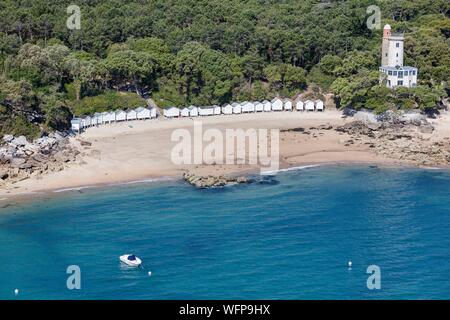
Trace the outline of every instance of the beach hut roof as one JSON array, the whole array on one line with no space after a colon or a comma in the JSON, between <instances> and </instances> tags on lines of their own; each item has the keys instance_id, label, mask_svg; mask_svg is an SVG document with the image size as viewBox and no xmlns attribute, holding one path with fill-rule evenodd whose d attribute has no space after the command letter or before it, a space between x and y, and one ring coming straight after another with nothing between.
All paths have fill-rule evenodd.
<instances>
[{"instance_id":1,"label":"beach hut roof","mask_svg":"<svg viewBox=\"0 0 450 320\"><path fill-rule=\"evenodd\" d=\"M146 109L142 107L139 107L135 109L136 112L140 112Z\"/></svg>"},{"instance_id":2,"label":"beach hut roof","mask_svg":"<svg viewBox=\"0 0 450 320\"><path fill-rule=\"evenodd\" d=\"M283 99L283 102L291 102L291 99L287 98Z\"/></svg>"},{"instance_id":3,"label":"beach hut roof","mask_svg":"<svg viewBox=\"0 0 450 320\"><path fill-rule=\"evenodd\" d=\"M274 98L274 100L273 98L271 102L273 103L280 100L281 102L281 99L277 97Z\"/></svg>"},{"instance_id":4,"label":"beach hut roof","mask_svg":"<svg viewBox=\"0 0 450 320\"><path fill-rule=\"evenodd\" d=\"M124 113L126 111L120 110L116 110L115 113L116 114Z\"/></svg>"},{"instance_id":5,"label":"beach hut roof","mask_svg":"<svg viewBox=\"0 0 450 320\"><path fill-rule=\"evenodd\" d=\"M98 116L97 117L102 115L102 113L99 113L98 112L94 113L94 116Z\"/></svg>"},{"instance_id":6,"label":"beach hut roof","mask_svg":"<svg viewBox=\"0 0 450 320\"><path fill-rule=\"evenodd\" d=\"M268 100L264 100L262 103L265 104L270 102Z\"/></svg>"},{"instance_id":7,"label":"beach hut roof","mask_svg":"<svg viewBox=\"0 0 450 320\"><path fill-rule=\"evenodd\" d=\"M190 104L189 109L197 108L195 105L191 105Z\"/></svg>"},{"instance_id":8,"label":"beach hut roof","mask_svg":"<svg viewBox=\"0 0 450 320\"><path fill-rule=\"evenodd\" d=\"M241 105L239 103L235 102L230 105L232 106L234 107L235 106Z\"/></svg>"},{"instance_id":9,"label":"beach hut roof","mask_svg":"<svg viewBox=\"0 0 450 320\"><path fill-rule=\"evenodd\" d=\"M79 118L73 118L71 121L72 124L80 124L81 123L81 119Z\"/></svg>"}]
</instances>

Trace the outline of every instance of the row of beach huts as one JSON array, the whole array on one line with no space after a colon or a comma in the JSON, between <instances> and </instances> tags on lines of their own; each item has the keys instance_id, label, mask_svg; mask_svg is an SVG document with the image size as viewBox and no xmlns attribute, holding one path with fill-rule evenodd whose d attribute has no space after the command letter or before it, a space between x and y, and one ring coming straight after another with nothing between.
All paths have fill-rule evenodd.
<instances>
[{"instance_id":1,"label":"row of beach huts","mask_svg":"<svg viewBox=\"0 0 450 320\"><path fill-rule=\"evenodd\" d=\"M298 111L324 111L324 105L323 101L319 100L314 101L310 100L305 101L297 100L295 103L289 99L274 98L272 101L265 100L261 102L250 102L246 101L241 103L226 104L222 106L215 105L211 106L201 107L191 106L182 108L172 107L165 109L163 115L168 118L181 117L187 117L208 116L225 114L224 115L248 113L260 112L283 111L293 111L294 109Z\"/></svg>"},{"instance_id":2,"label":"row of beach huts","mask_svg":"<svg viewBox=\"0 0 450 320\"><path fill-rule=\"evenodd\" d=\"M318 111L324 111L324 105L323 101L319 100L314 101L310 100L304 101L298 100L295 102L289 99L274 98L272 101L265 100L261 102L247 102L227 104L220 106L216 105L200 107L192 106L182 108L172 107L163 110L163 116L167 118L186 117L211 116L224 114L225 115L260 112L285 111ZM81 132L83 129L104 124L119 122L138 120L152 119L158 117L156 108L149 108L139 107L135 109L110 111L111 112L96 113L91 116L87 116L80 118L72 118L71 125L73 131Z\"/></svg>"},{"instance_id":3,"label":"row of beach huts","mask_svg":"<svg viewBox=\"0 0 450 320\"><path fill-rule=\"evenodd\" d=\"M91 116L87 116L80 118L72 118L71 123L72 130L79 132L85 128L87 128L104 124L108 124L118 122L138 120L151 119L156 118L157 116L156 108L149 108L139 107L135 109L125 110L119 110L107 112L97 113Z\"/></svg>"}]
</instances>

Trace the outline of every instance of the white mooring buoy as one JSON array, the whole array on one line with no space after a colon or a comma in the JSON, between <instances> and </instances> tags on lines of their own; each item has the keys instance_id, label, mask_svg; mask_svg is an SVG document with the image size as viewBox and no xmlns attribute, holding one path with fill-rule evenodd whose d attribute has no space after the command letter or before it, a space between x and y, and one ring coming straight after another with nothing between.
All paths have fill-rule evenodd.
<instances>
[{"instance_id":1,"label":"white mooring buoy","mask_svg":"<svg viewBox=\"0 0 450 320\"><path fill-rule=\"evenodd\" d=\"M352 265L352 261L349 261L348 263L348 267L350 267L351 269Z\"/></svg>"},{"instance_id":2,"label":"white mooring buoy","mask_svg":"<svg viewBox=\"0 0 450 320\"><path fill-rule=\"evenodd\" d=\"M17 296L19 293L19 289L16 288L14 291L14 294Z\"/></svg>"}]
</instances>

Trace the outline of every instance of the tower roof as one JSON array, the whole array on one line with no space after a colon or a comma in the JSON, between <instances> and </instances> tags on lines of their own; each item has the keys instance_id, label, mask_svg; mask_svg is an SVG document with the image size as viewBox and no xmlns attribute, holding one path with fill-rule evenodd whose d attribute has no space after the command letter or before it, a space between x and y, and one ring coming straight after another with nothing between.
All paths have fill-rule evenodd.
<instances>
[{"instance_id":1,"label":"tower roof","mask_svg":"<svg viewBox=\"0 0 450 320\"><path fill-rule=\"evenodd\" d=\"M388 24L387 23L384 27L384 30L390 30L391 28L392 27Z\"/></svg>"}]
</instances>

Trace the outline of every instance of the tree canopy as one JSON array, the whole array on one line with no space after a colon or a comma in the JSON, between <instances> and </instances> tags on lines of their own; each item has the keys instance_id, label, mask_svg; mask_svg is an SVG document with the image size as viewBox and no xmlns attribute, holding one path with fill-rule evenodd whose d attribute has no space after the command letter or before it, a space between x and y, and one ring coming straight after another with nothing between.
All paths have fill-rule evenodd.
<instances>
[{"instance_id":1,"label":"tree canopy","mask_svg":"<svg viewBox=\"0 0 450 320\"><path fill-rule=\"evenodd\" d=\"M435 108L450 92L450 4L447 0L385 1L359 0L330 0L326 2L317 0L247 0L128 0L78 0L77 4L81 10L81 30L68 30L66 23L69 0L3 0L0 4L0 125L5 131L13 120L44 130L64 127L72 115L106 108L102 104L111 106L122 99L125 90L134 102L146 103L139 96L151 96L159 105L220 104L232 101L271 98L276 95L290 97L314 87L321 93L334 92L338 106L350 106L381 111L387 108ZM408 90L391 90L381 87L378 82L382 30L371 30L366 25L367 7L374 4L381 8L382 24L389 23L394 30L405 33L405 63L419 68L419 87ZM29 117L32 110L36 116Z\"/></svg>"}]
</instances>

